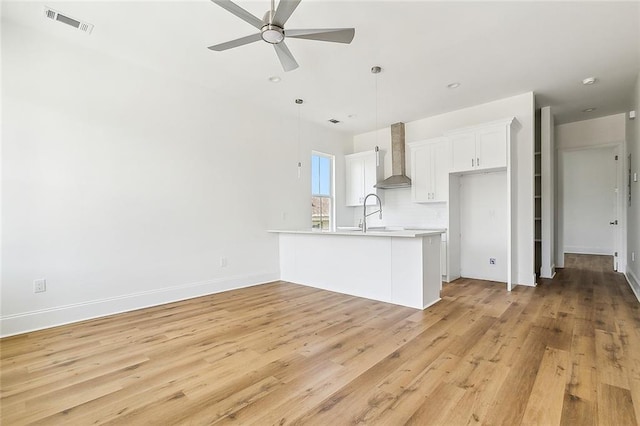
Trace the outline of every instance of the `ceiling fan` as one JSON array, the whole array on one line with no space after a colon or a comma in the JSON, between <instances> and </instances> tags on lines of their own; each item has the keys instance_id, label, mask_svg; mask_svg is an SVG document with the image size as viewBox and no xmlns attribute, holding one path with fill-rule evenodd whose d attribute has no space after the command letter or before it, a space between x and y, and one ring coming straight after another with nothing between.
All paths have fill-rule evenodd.
<instances>
[{"instance_id":1,"label":"ceiling fan","mask_svg":"<svg viewBox=\"0 0 640 426\"><path fill-rule=\"evenodd\" d=\"M261 20L241 7L229 0L211 0L215 3L260 30L261 32L209 47L208 49L216 51L222 51L262 40L273 45L280 61L285 71L295 70L299 65L286 45L284 40L288 37L350 44L355 34L355 28L321 29L305 29L285 30L285 24L299 4L301 0L280 0L276 10L274 0L271 0L271 7Z\"/></svg>"}]
</instances>

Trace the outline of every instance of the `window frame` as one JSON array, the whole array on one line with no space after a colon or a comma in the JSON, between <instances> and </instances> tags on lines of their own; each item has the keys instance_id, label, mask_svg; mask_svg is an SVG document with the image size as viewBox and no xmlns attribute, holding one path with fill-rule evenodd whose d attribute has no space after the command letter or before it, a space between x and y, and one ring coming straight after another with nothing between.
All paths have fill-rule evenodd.
<instances>
[{"instance_id":1,"label":"window frame","mask_svg":"<svg viewBox=\"0 0 640 426\"><path fill-rule=\"evenodd\" d=\"M318 151L312 150L311 153L311 158L310 176L311 180L310 191L310 198L313 199L314 197L331 199L330 200L331 207L329 213L329 231L335 231L336 227L336 214L335 191L335 155ZM314 157L319 157L328 159L330 168L329 173L329 191L330 195L328 195L314 193L313 182L313 163ZM312 230L317 228L313 228L313 212L311 212L310 218ZM322 228L318 229L322 231Z\"/></svg>"}]
</instances>

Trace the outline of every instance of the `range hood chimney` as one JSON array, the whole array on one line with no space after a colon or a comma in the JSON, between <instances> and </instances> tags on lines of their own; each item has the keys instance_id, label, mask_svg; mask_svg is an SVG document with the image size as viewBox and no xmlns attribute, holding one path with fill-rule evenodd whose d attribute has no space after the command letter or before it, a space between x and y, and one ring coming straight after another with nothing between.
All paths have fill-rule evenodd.
<instances>
[{"instance_id":1,"label":"range hood chimney","mask_svg":"<svg viewBox=\"0 0 640 426\"><path fill-rule=\"evenodd\" d=\"M379 189L386 189L407 188L411 186L411 180L405 174L405 127L404 123L400 122L391 125L392 153L392 176L376 184L375 187Z\"/></svg>"}]
</instances>

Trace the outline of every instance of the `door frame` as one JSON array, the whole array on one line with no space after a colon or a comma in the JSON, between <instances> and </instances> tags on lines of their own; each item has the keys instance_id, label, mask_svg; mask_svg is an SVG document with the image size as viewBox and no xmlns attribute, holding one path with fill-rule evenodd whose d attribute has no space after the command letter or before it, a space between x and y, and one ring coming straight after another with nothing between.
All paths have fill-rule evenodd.
<instances>
[{"instance_id":1,"label":"door frame","mask_svg":"<svg viewBox=\"0 0 640 426\"><path fill-rule=\"evenodd\" d=\"M575 147L557 149L556 178L557 185L556 192L557 196L555 204L556 228L556 245L555 249L556 257L555 261L556 267L563 268L564 266L565 247L564 242L564 221L563 217L564 209L564 183L563 179L564 173L563 165L564 161L564 155L566 152L608 148L613 148L618 157L618 161L616 169L616 186L617 184L616 202L618 226L615 228L614 237L615 250L618 254L617 259L614 257L614 267L617 260L617 272L625 273L626 269L626 234L627 220L625 204L625 182L624 178L626 159L625 142L614 142L616 143L599 144Z\"/></svg>"}]
</instances>

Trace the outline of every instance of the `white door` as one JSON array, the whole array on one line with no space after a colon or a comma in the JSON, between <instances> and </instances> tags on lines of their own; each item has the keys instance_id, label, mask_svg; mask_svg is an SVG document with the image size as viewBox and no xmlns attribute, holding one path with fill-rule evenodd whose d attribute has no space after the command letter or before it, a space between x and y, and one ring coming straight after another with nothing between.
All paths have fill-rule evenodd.
<instances>
[{"instance_id":1,"label":"white door","mask_svg":"<svg viewBox=\"0 0 640 426\"><path fill-rule=\"evenodd\" d=\"M497 172L465 175L460 177L460 275L464 277L503 282L507 282L507 213L507 176L505 171Z\"/></svg>"},{"instance_id":2,"label":"white door","mask_svg":"<svg viewBox=\"0 0 640 426\"><path fill-rule=\"evenodd\" d=\"M617 154L617 147L603 147L566 151L562 154L563 215L563 225L564 253L573 253L609 255L614 256L614 268L617 269L615 254L617 250L617 231L619 220L617 216L617 162L615 158Z\"/></svg>"}]
</instances>

